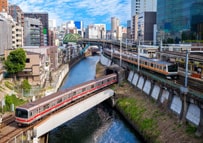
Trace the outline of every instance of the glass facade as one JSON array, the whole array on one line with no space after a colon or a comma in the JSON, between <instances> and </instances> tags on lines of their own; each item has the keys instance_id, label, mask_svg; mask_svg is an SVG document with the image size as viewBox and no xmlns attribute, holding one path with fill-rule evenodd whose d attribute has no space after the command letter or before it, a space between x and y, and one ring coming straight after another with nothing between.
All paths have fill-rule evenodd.
<instances>
[{"instance_id":1,"label":"glass facade","mask_svg":"<svg viewBox=\"0 0 203 143\"><path fill-rule=\"evenodd\" d=\"M157 26L159 39L161 37L166 40L168 38L169 38L176 41L176 42L186 40L203 40L203 0L158 0L157 3Z\"/></svg>"}]
</instances>

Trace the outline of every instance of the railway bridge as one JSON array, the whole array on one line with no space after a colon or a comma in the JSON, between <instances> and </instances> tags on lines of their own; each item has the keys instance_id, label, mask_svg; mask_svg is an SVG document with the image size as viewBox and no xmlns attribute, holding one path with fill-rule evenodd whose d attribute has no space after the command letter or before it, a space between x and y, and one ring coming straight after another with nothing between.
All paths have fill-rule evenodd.
<instances>
[{"instance_id":1,"label":"railway bridge","mask_svg":"<svg viewBox=\"0 0 203 143\"><path fill-rule=\"evenodd\" d=\"M29 142L29 141L35 143L43 142L47 142L48 137L48 133L55 128L72 119L86 111L106 100L109 100L113 106L114 102L113 95L114 95L114 91L110 89L106 88L101 91L95 93L95 92L88 96L84 98L78 100L55 112L50 115L49 115L40 121L33 124L27 127L18 127L16 123L14 122L10 124L8 125L10 126L1 127L0 130L0 143L17 143L26 141Z\"/></svg>"},{"instance_id":2,"label":"railway bridge","mask_svg":"<svg viewBox=\"0 0 203 143\"><path fill-rule=\"evenodd\" d=\"M65 98L65 95L73 94L74 96L69 97L67 101L68 103L67 105L58 109L45 117L38 122L35 122L26 127L20 128L17 125L13 120L8 126L0 127L0 143L4 143L5 142L9 143L14 142L16 143L26 141L30 141L35 143L42 142L46 142L48 133L55 128L70 120L91 108L97 105L106 100L108 100L114 106L114 100L113 96L115 92L107 87L116 81L119 83L124 77L125 71L118 66L112 66L107 68L106 67L106 72L107 76L102 77L82 84L75 86L72 88L62 91L60 91L51 95L47 96L46 101L48 101L56 96L62 99L61 95ZM40 101L33 102L22 106L21 110L29 109L29 105L31 105L31 109L34 106L39 105ZM50 102L49 107L53 111L52 105L55 105L53 101ZM37 106L37 108L33 108L36 110L39 108L41 109L42 106L39 107ZM33 113L33 109L28 113ZM62 103L61 99L60 101L58 105ZM111 73L117 73L117 77L116 75ZM45 101L44 97L41 101ZM43 113L47 111L43 109ZM37 116L42 113L41 112L36 115ZM68 102L68 100L72 101L73 102ZM30 120L30 117L26 121ZM57 98L57 103L59 101ZM34 119L36 118L34 115ZM19 106L18 109L19 111Z\"/></svg>"}]
</instances>

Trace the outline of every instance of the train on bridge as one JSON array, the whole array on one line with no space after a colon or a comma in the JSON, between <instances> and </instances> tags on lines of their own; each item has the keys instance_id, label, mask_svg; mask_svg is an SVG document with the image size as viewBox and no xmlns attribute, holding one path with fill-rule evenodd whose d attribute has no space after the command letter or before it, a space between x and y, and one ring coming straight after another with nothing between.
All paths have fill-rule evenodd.
<instances>
[{"instance_id":1,"label":"train on bridge","mask_svg":"<svg viewBox=\"0 0 203 143\"><path fill-rule=\"evenodd\" d=\"M70 88L65 89L64 91L60 91L35 101L26 104L18 107L16 107L15 114L15 121L17 122L18 126L24 126L32 124L38 120L42 119L43 118L61 108L76 100L86 96L96 91L98 91L108 86L118 82L118 77L116 73L112 73L112 74L107 75L97 79L86 82Z\"/></svg>"}]
</instances>

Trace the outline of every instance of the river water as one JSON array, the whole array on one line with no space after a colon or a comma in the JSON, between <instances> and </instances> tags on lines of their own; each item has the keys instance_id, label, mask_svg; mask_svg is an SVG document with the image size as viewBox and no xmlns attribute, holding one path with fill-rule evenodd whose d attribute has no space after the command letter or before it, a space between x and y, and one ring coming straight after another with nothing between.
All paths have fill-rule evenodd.
<instances>
[{"instance_id":1,"label":"river water","mask_svg":"<svg viewBox=\"0 0 203 143\"><path fill-rule=\"evenodd\" d=\"M103 103L89 110L75 118L67 122L53 130L49 134L49 143L140 143L142 142L136 131L132 129L118 113L110 107L104 103ZM61 90L76 85L80 83L94 79L96 70L96 65L99 60L99 56L95 56L93 57L89 57L83 60L73 67L65 79L60 89Z\"/></svg>"}]
</instances>

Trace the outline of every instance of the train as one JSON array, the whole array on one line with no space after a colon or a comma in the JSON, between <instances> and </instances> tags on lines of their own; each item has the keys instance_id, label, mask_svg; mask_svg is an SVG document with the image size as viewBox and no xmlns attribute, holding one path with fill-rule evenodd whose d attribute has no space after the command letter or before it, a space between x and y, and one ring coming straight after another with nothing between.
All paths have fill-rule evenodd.
<instances>
[{"instance_id":1,"label":"train","mask_svg":"<svg viewBox=\"0 0 203 143\"><path fill-rule=\"evenodd\" d=\"M139 61L139 65L140 67L148 70L152 72L155 72L164 76L165 78L170 79L178 79L178 64L160 60L161 59L150 58L142 56L140 56ZM135 54L129 52L123 53L120 56L120 52L116 51L117 50L104 49L103 52L109 56L111 57L112 56L118 59L122 58L122 60L127 62L138 66L138 56Z\"/></svg>"},{"instance_id":2,"label":"train","mask_svg":"<svg viewBox=\"0 0 203 143\"><path fill-rule=\"evenodd\" d=\"M106 87L115 83L117 83L118 80L116 72L108 75L92 80L83 83L66 89L62 91L57 92L39 99L33 102L27 103L23 105L16 107L15 112L15 122L16 122L18 126L27 126L43 118L61 108L67 105L72 102L73 102L94 92Z\"/></svg>"}]
</instances>

